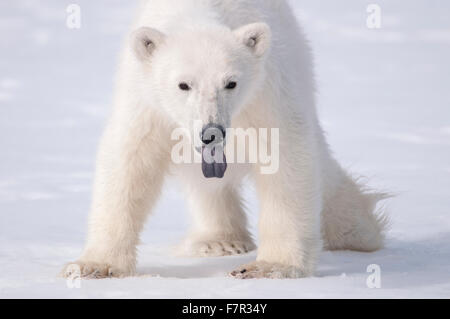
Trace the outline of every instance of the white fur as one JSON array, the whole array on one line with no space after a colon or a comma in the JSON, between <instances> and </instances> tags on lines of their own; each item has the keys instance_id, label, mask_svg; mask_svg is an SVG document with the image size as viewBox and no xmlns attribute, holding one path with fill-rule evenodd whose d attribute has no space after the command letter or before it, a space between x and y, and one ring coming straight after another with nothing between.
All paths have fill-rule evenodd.
<instances>
[{"instance_id":1,"label":"white fur","mask_svg":"<svg viewBox=\"0 0 450 319\"><path fill-rule=\"evenodd\" d=\"M194 224L184 248L193 255L214 256L244 253L255 248L248 231L240 190L242 179L249 174L255 180L261 203L259 228L260 238L257 261L231 273L237 278L274 278L313 276L318 254L322 248L372 251L382 247L385 219L374 214L376 202L383 197L378 194L368 194L332 158L316 115L312 58L309 46L287 2L283 0L151 0L143 2L122 58L119 71L114 111L101 143L87 243L82 257L76 263L85 277L123 276L134 274L136 265L136 247L145 220L159 196L165 176L170 172L177 174L184 185ZM224 179L205 180L198 164L173 166L170 157L171 148L170 135L175 127L191 128L195 120L216 122L228 127L280 128L280 171L273 175L261 175L258 165L231 164ZM237 81L239 87L231 93L222 88L230 78ZM190 93L182 92L177 86L181 80L193 87ZM73 270L73 265L65 269L65 276Z\"/></svg>"}]
</instances>

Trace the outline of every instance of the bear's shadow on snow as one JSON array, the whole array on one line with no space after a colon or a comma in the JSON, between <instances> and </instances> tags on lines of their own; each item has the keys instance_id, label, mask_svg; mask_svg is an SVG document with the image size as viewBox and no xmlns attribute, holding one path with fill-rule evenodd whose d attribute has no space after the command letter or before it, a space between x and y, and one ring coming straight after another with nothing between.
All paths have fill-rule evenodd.
<instances>
[{"instance_id":1,"label":"bear's shadow on snow","mask_svg":"<svg viewBox=\"0 0 450 319\"><path fill-rule=\"evenodd\" d=\"M372 253L365 253L349 251L323 252L320 260L316 277L323 278L328 277L360 275L368 276L367 267L374 264L380 266L383 285L383 288L402 288L428 286L431 284L442 284L450 282L450 277L434 276L433 273L440 274L445 273L449 267L450 261L450 233L438 234L432 238L411 241L407 240L389 239L386 240L386 247L379 251Z\"/></svg>"},{"instance_id":2,"label":"bear's shadow on snow","mask_svg":"<svg viewBox=\"0 0 450 319\"><path fill-rule=\"evenodd\" d=\"M321 254L315 278L320 279L342 277L343 273L347 276L368 276L367 267L373 264L379 265L381 269L383 288L402 288L428 286L432 284L442 284L450 282L450 277L433 276L433 273L444 273L450 262L450 233L446 234L437 234L432 238L413 241L394 239L387 239L386 248L374 253L365 253L349 251L337 251L333 252L325 251ZM174 265L169 263L162 266L147 266L139 267L139 273L143 276L150 276L166 278L193 279L219 277L227 277L230 272L239 266L254 261L256 257L256 251L246 255L240 256L213 258L196 258L186 259L170 258Z\"/></svg>"},{"instance_id":3,"label":"bear's shadow on snow","mask_svg":"<svg viewBox=\"0 0 450 319\"><path fill-rule=\"evenodd\" d=\"M256 254L255 252L246 255L227 257L205 258L199 258L181 259L184 261L188 260L189 264L180 264L180 262L174 261L177 264L160 266L156 267L148 266L139 267L138 272L144 276L152 276L166 278L191 279L219 277L224 277L229 276L229 273L241 265L249 263L256 259Z\"/></svg>"}]
</instances>

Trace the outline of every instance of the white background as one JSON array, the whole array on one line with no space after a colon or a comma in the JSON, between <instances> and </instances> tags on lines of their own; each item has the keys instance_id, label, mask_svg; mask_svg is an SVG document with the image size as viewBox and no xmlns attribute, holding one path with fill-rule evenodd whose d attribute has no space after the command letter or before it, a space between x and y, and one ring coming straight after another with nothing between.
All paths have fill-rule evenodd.
<instances>
[{"instance_id":1,"label":"white background","mask_svg":"<svg viewBox=\"0 0 450 319\"><path fill-rule=\"evenodd\" d=\"M138 270L141 276L122 280L82 281L80 289L68 289L65 280L57 277L62 265L79 257L84 241L97 143L110 110L115 68L122 41L132 17L135 1L113 0L77 1L82 10L82 27L79 31L66 29L66 7L71 2L58 0L16 1L0 1L0 297L93 297L206 298L395 297L450 297L450 19L450 4L442 0L378 1L383 10L382 30L369 30L366 26L366 7L371 2L354 0L338 1L291 1L306 29L316 56L320 114L331 145L340 161L353 172L367 176L372 187L397 193L388 203L392 224L385 249L372 254L349 252L323 252L315 278L277 281L263 280L240 281L227 277L228 271L255 258L255 253L248 256L213 259L181 259L172 256L169 249L183 238L188 222L185 206L173 182L167 184L165 194L143 233ZM368 289L366 267L371 264L381 265L382 289ZM254 231L257 219L257 205L253 191L248 189L249 213Z\"/></svg>"}]
</instances>

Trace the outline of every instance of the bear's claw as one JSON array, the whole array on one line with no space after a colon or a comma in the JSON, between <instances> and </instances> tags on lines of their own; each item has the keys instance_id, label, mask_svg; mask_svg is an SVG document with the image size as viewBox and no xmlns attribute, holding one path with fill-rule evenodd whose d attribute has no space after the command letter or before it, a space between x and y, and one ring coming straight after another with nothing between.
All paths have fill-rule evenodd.
<instances>
[{"instance_id":1,"label":"bear's claw","mask_svg":"<svg viewBox=\"0 0 450 319\"><path fill-rule=\"evenodd\" d=\"M240 279L260 279L264 278L271 279L285 279L290 278L292 279L305 277L305 274L299 268L291 266L287 266L279 264L258 261L240 267L236 270L231 272L230 275L235 278Z\"/></svg>"},{"instance_id":2,"label":"bear's claw","mask_svg":"<svg viewBox=\"0 0 450 319\"><path fill-rule=\"evenodd\" d=\"M126 272L120 270L107 264L96 263L84 262L77 262L66 265L60 275L65 278L73 278L94 279L117 278L121 278L127 276Z\"/></svg>"}]
</instances>

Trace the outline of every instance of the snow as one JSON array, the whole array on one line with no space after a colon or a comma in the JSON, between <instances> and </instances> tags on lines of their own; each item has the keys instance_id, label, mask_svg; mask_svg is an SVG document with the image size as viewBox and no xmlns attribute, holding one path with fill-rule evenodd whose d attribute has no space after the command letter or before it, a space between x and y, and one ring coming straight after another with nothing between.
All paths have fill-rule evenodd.
<instances>
[{"instance_id":1,"label":"snow","mask_svg":"<svg viewBox=\"0 0 450 319\"><path fill-rule=\"evenodd\" d=\"M302 19L316 54L320 113L331 144L341 162L352 171L367 176L372 187L393 192L398 196L386 203L393 221L385 249L372 254L349 252L323 252L315 278L276 281L266 280L239 281L226 276L234 267L255 259L255 253L246 256L211 259L189 259L174 257L170 249L183 238L188 224L186 209L174 183L170 182L142 237L137 277L119 280L81 281L81 288L70 288L64 279L57 277L62 265L79 257L85 235L96 148L110 105L115 67L122 41L133 15L134 1L104 0L79 0L82 16L82 29L69 30L65 24L67 2L54 0L35 0L0 1L0 297L53 298L344 298L386 298L450 297L450 97L450 22L447 14L450 4L435 0L402 2L378 0L383 12L383 24L380 30L366 29L366 2L349 0L344 3L330 0L291 1ZM381 289L369 289L367 266L379 264L381 271ZM257 206L254 191L248 188L249 213L254 232L257 220Z\"/></svg>"}]
</instances>

